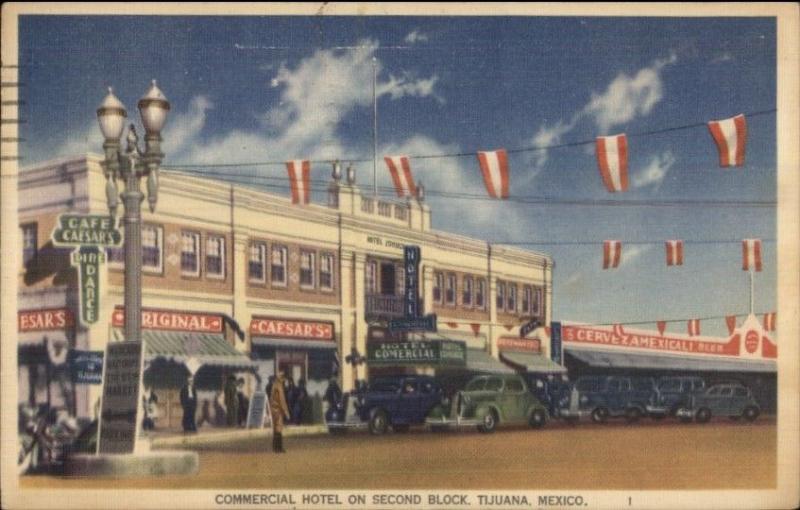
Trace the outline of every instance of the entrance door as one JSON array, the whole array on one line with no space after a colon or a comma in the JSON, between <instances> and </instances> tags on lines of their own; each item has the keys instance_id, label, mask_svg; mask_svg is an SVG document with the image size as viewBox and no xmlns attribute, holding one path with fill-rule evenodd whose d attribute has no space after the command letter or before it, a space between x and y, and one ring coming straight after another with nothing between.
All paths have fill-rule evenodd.
<instances>
[{"instance_id":1,"label":"entrance door","mask_svg":"<svg viewBox=\"0 0 800 510\"><path fill-rule=\"evenodd\" d=\"M283 371L287 378L291 378L296 385L300 379L307 379L307 359L306 352L302 351L278 351L277 356L277 361L278 369Z\"/></svg>"},{"instance_id":2,"label":"entrance door","mask_svg":"<svg viewBox=\"0 0 800 510\"><path fill-rule=\"evenodd\" d=\"M395 267L394 263L382 263L381 268L380 283L381 281L380 291L382 295L395 295Z\"/></svg>"}]
</instances>

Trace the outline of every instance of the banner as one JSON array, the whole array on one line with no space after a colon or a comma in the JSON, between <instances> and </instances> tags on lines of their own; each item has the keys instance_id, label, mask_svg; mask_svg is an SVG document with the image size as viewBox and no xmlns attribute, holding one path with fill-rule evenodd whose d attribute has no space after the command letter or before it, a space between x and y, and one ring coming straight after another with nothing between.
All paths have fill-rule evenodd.
<instances>
[{"instance_id":1,"label":"banner","mask_svg":"<svg viewBox=\"0 0 800 510\"><path fill-rule=\"evenodd\" d=\"M633 333L628 329L621 337L611 331L587 326L570 326L563 326L563 338L564 342L635 348L662 351L697 354L704 354L738 356L740 352L740 345L738 336L731 337L727 343L663 336L658 336L640 332Z\"/></svg>"}]
</instances>

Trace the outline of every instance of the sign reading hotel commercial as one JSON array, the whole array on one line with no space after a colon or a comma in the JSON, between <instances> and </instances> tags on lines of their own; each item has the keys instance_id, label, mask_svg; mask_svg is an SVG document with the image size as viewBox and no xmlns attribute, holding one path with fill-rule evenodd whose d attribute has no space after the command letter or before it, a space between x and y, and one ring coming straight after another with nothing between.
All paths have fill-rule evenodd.
<instances>
[{"instance_id":1,"label":"sign reading hotel commercial","mask_svg":"<svg viewBox=\"0 0 800 510\"><path fill-rule=\"evenodd\" d=\"M68 354L68 363L71 373L72 381L77 384L102 384L103 351L70 350Z\"/></svg>"},{"instance_id":2,"label":"sign reading hotel commercial","mask_svg":"<svg viewBox=\"0 0 800 510\"><path fill-rule=\"evenodd\" d=\"M142 329L151 329L215 333L221 333L223 329L222 317L218 315L150 309L142 309ZM112 315L112 327L124 327L125 312L123 307L116 307Z\"/></svg>"},{"instance_id":3,"label":"sign reading hotel commercial","mask_svg":"<svg viewBox=\"0 0 800 510\"><path fill-rule=\"evenodd\" d=\"M404 263L405 279L404 309L406 318L415 318L419 316L418 278L418 273L420 258L420 248L417 246L404 246Z\"/></svg>"},{"instance_id":4,"label":"sign reading hotel commercial","mask_svg":"<svg viewBox=\"0 0 800 510\"><path fill-rule=\"evenodd\" d=\"M99 299L100 291L99 264L105 262L105 254L101 249L108 247L119 247L122 243L122 233L116 228L115 221L112 217L100 215L74 214L61 214L58 218L57 224L51 236L53 245L59 247L74 247L71 257L71 265L78 268L79 278L80 310L80 321L86 326L98 321Z\"/></svg>"},{"instance_id":5,"label":"sign reading hotel commercial","mask_svg":"<svg viewBox=\"0 0 800 510\"><path fill-rule=\"evenodd\" d=\"M103 373L103 391L101 413L99 428L98 453L133 453L137 427L137 416L142 368L142 350L143 342L126 342L110 342L106 349Z\"/></svg>"},{"instance_id":6,"label":"sign reading hotel commercial","mask_svg":"<svg viewBox=\"0 0 800 510\"><path fill-rule=\"evenodd\" d=\"M740 335L734 335L727 343L654 335L626 330L622 335L615 334L611 329L602 329L584 326L563 325L562 330L564 342L607 346L636 348L660 351L710 355L719 355L738 356L740 352Z\"/></svg>"},{"instance_id":7,"label":"sign reading hotel commercial","mask_svg":"<svg viewBox=\"0 0 800 510\"><path fill-rule=\"evenodd\" d=\"M255 317L251 320L250 327L250 332L251 336L279 337L286 338L306 340L329 341L333 342L335 340L334 331L334 325L332 322L296 320L264 317Z\"/></svg>"},{"instance_id":8,"label":"sign reading hotel commercial","mask_svg":"<svg viewBox=\"0 0 800 510\"><path fill-rule=\"evenodd\" d=\"M250 400L247 417L246 428L256 428L271 427L271 416L266 393L262 391L255 392Z\"/></svg>"},{"instance_id":9,"label":"sign reading hotel commercial","mask_svg":"<svg viewBox=\"0 0 800 510\"><path fill-rule=\"evenodd\" d=\"M550 346L551 352L551 360L558 364L562 364L563 353L562 352L562 322L551 322Z\"/></svg>"},{"instance_id":10,"label":"sign reading hotel commercial","mask_svg":"<svg viewBox=\"0 0 800 510\"><path fill-rule=\"evenodd\" d=\"M367 344L367 361L372 364L405 365L431 364L436 365L453 365L462 366L466 364L466 342L450 340L434 341L376 342Z\"/></svg>"},{"instance_id":11,"label":"sign reading hotel commercial","mask_svg":"<svg viewBox=\"0 0 800 510\"><path fill-rule=\"evenodd\" d=\"M49 309L20 311L18 314L18 332L24 332L63 330L74 326L74 317L71 310L63 308L57 309Z\"/></svg>"}]
</instances>

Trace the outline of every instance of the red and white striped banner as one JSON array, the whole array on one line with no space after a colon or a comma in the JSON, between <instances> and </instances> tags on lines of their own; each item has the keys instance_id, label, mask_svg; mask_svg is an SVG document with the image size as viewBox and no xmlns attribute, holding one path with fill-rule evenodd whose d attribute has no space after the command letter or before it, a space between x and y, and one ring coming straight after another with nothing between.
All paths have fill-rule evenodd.
<instances>
[{"instance_id":1,"label":"red and white striped banner","mask_svg":"<svg viewBox=\"0 0 800 510\"><path fill-rule=\"evenodd\" d=\"M617 240L607 240L603 242L603 269L615 268L619 266L622 248L621 241Z\"/></svg>"},{"instance_id":2,"label":"red and white striped banner","mask_svg":"<svg viewBox=\"0 0 800 510\"><path fill-rule=\"evenodd\" d=\"M293 160L286 162L287 171L290 181L292 200L292 204L306 204L310 202L310 160Z\"/></svg>"},{"instance_id":3,"label":"red and white striped banner","mask_svg":"<svg viewBox=\"0 0 800 510\"><path fill-rule=\"evenodd\" d=\"M620 337L624 337L625 333L622 325L620 324L614 324L613 327L613 332L615 336Z\"/></svg>"},{"instance_id":4,"label":"red and white striped banner","mask_svg":"<svg viewBox=\"0 0 800 510\"><path fill-rule=\"evenodd\" d=\"M770 313L765 313L763 319L763 326L766 331L775 331L776 327L777 314L774 312Z\"/></svg>"},{"instance_id":5,"label":"red and white striped banner","mask_svg":"<svg viewBox=\"0 0 800 510\"><path fill-rule=\"evenodd\" d=\"M746 271L753 269L758 272L762 271L761 240L759 239L744 239L742 242L742 257L743 255L742 269Z\"/></svg>"},{"instance_id":6,"label":"red and white striped banner","mask_svg":"<svg viewBox=\"0 0 800 510\"><path fill-rule=\"evenodd\" d=\"M683 265L683 240L668 240L665 242L666 254L666 260L667 266Z\"/></svg>"},{"instance_id":7,"label":"red and white striped banner","mask_svg":"<svg viewBox=\"0 0 800 510\"><path fill-rule=\"evenodd\" d=\"M691 336L700 336L700 319L690 319L687 324L688 334Z\"/></svg>"},{"instance_id":8,"label":"red and white striped banner","mask_svg":"<svg viewBox=\"0 0 800 510\"><path fill-rule=\"evenodd\" d=\"M596 156L601 176L604 184L609 192L627 191L628 187L627 158L627 139L625 134L599 137L596 138Z\"/></svg>"},{"instance_id":9,"label":"red and white striped banner","mask_svg":"<svg viewBox=\"0 0 800 510\"><path fill-rule=\"evenodd\" d=\"M729 335L733 334L734 331L736 327L736 316L734 315L729 315L731 316L726 316L726 324L728 331Z\"/></svg>"},{"instance_id":10,"label":"red and white striped banner","mask_svg":"<svg viewBox=\"0 0 800 510\"><path fill-rule=\"evenodd\" d=\"M509 197L509 173L508 158L505 149L500 149L493 151L479 151L477 155L484 182L488 193L491 197L505 199Z\"/></svg>"},{"instance_id":11,"label":"red and white striped banner","mask_svg":"<svg viewBox=\"0 0 800 510\"><path fill-rule=\"evenodd\" d=\"M409 196L414 197L417 193L416 188L411 171L409 158L406 156L385 156L384 159L389 171L398 197Z\"/></svg>"},{"instance_id":12,"label":"red and white striped banner","mask_svg":"<svg viewBox=\"0 0 800 510\"><path fill-rule=\"evenodd\" d=\"M718 148L720 165L721 167L740 166L744 165L747 130L745 116L741 114L731 118L721 120L708 122L708 128Z\"/></svg>"}]
</instances>

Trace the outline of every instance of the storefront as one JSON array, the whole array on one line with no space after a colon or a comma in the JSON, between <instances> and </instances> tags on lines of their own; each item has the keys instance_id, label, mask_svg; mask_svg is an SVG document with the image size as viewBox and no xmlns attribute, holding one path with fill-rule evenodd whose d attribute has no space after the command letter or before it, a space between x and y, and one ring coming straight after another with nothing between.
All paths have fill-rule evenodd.
<instances>
[{"instance_id":1,"label":"storefront","mask_svg":"<svg viewBox=\"0 0 800 510\"><path fill-rule=\"evenodd\" d=\"M547 375L551 374L556 375L566 374L566 368L554 362L545 355L542 349L542 341L538 338L524 338L508 336L503 336L498 339L497 343L500 360L516 371L523 373L529 373Z\"/></svg>"},{"instance_id":2,"label":"storefront","mask_svg":"<svg viewBox=\"0 0 800 510\"><path fill-rule=\"evenodd\" d=\"M322 420L322 407L321 400L336 369L337 361L337 344L334 323L329 321L306 320L291 318L253 316L249 328L251 343L251 356L258 365L261 377L266 381L280 370L297 385L303 380L312 403L311 420L317 422Z\"/></svg>"}]
</instances>

